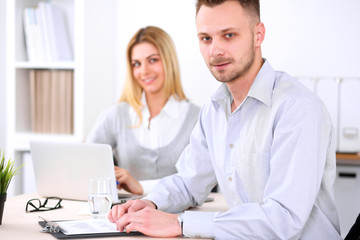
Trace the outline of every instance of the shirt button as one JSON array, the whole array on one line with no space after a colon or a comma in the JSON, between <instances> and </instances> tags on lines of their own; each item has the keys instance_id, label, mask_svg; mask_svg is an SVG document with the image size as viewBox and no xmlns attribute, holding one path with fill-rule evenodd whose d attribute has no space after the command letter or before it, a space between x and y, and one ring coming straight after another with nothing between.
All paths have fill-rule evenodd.
<instances>
[{"instance_id":1,"label":"shirt button","mask_svg":"<svg viewBox=\"0 0 360 240\"><path fill-rule=\"evenodd\" d=\"M229 144L230 149L231 149L235 146L233 144Z\"/></svg>"},{"instance_id":2,"label":"shirt button","mask_svg":"<svg viewBox=\"0 0 360 240\"><path fill-rule=\"evenodd\" d=\"M227 181L232 181L232 177L230 176L229 175L227 179L229 180Z\"/></svg>"}]
</instances>

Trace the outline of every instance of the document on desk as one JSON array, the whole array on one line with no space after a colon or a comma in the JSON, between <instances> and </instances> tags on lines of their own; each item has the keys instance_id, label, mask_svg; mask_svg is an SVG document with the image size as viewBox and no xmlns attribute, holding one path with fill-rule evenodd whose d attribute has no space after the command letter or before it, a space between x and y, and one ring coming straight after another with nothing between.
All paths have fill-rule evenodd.
<instances>
[{"instance_id":1,"label":"document on desk","mask_svg":"<svg viewBox=\"0 0 360 240\"><path fill-rule=\"evenodd\" d=\"M111 222L105 218L104 219L100 219L90 218L92 219L78 220L64 221L60 221L56 222L60 227L62 232L66 235L91 234L108 233L117 233L120 231L116 230L116 224Z\"/></svg>"}]
</instances>

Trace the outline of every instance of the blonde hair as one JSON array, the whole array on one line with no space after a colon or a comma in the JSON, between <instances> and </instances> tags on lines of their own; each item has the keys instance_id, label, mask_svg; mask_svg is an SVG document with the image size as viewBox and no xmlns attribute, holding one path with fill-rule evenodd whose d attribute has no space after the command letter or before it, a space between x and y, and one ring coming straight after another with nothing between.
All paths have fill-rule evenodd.
<instances>
[{"instance_id":1,"label":"blonde hair","mask_svg":"<svg viewBox=\"0 0 360 240\"><path fill-rule=\"evenodd\" d=\"M180 101L186 99L181 83L179 66L174 44L169 35L163 30L157 27L151 26L147 26L147 27L139 29L129 42L127 48L127 57L126 61L127 67L127 72L124 87L119 102L126 102L132 106L139 118L139 123L134 127L140 126L143 120L141 112L141 106L142 108L141 99L143 90L134 78L132 71L131 54L133 47L139 43L146 42L153 44L158 50L162 61L165 74L164 92L167 99L171 96Z\"/></svg>"}]
</instances>

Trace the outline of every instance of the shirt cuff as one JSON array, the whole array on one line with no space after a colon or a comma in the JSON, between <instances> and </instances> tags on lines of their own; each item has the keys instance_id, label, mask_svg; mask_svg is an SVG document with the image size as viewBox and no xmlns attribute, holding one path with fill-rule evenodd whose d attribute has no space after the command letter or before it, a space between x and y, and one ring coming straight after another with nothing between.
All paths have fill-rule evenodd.
<instances>
[{"instance_id":1,"label":"shirt cuff","mask_svg":"<svg viewBox=\"0 0 360 240\"><path fill-rule=\"evenodd\" d=\"M214 236L212 229L212 226L214 218L216 213L214 212L207 212L189 211L185 211L185 212L183 216L183 235L187 237L202 238L213 238Z\"/></svg>"},{"instance_id":2,"label":"shirt cuff","mask_svg":"<svg viewBox=\"0 0 360 240\"><path fill-rule=\"evenodd\" d=\"M157 209L160 210L165 211L167 206L168 205L166 201L163 201L163 198L160 198L162 197L156 194L148 193L150 194L148 194L143 198L142 199L151 201L152 202L155 204Z\"/></svg>"},{"instance_id":3,"label":"shirt cuff","mask_svg":"<svg viewBox=\"0 0 360 240\"><path fill-rule=\"evenodd\" d=\"M149 193L152 189L159 181L161 179L153 179L151 180L143 180L139 181L139 182L143 189L143 194L145 195Z\"/></svg>"}]
</instances>

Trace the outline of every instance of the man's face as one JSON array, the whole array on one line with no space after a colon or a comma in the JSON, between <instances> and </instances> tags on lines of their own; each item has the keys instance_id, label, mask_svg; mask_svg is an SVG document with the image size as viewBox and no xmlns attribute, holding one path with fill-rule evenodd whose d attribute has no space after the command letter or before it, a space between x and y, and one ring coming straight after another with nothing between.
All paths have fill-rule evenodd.
<instances>
[{"instance_id":1,"label":"man's face","mask_svg":"<svg viewBox=\"0 0 360 240\"><path fill-rule=\"evenodd\" d=\"M237 1L226 1L225 3L211 8L210 7L202 6L199 11L196 20L196 24L198 35L200 50L207 65L212 74L219 82L229 82L245 75L253 64L255 56L254 37L254 32L255 26L249 23L250 19L248 15Z\"/></svg>"}]
</instances>

